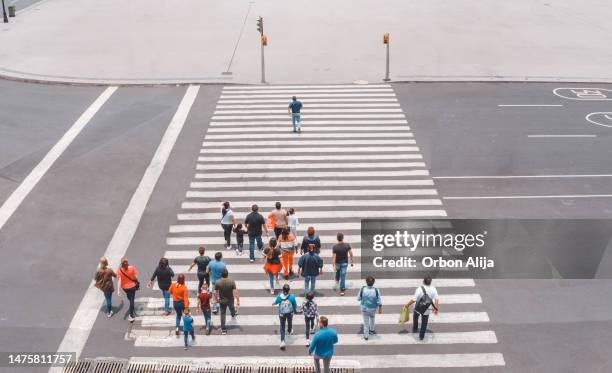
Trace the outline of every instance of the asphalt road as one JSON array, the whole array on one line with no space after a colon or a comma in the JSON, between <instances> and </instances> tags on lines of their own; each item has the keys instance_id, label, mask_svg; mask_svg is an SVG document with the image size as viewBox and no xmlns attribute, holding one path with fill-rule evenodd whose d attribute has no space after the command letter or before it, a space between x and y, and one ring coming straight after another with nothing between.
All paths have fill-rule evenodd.
<instances>
[{"instance_id":1,"label":"asphalt road","mask_svg":"<svg viewBox=\"0 0 612 373\"><path fill-rule=\"evenodd\" d=\"M584 119L589 113L610 111L608 101L572 101L553 95L556 84L512 84L422 83L393 86L450 217L609 217L612 212L612 194L609 168L611 128L595 125ZM119 221L185 91L185 87L119 88L37 185L0 232L0 242L5 258L0 264L0 295L7 301L0 310L0 349L6 351L56 351L89 282L98 259L103 254ZM612 289L610 281L539 280L478 280L477 285L507 365L502 368L456 369L460 371L528 371L547 372L572 371L595 372L608 370L612 331L609 313ZM4 201L103 89L36 85L0 81L0 200ZM168 227L174 223L195 168L200 145L222 87L203 86L146 209L127 254L146 277L164 251ZM143 351L124 340L126 324L117 318L108 320L101 314L85 347L83 356L143 356ZM182 349L173 351L144 351L146 356L184 356ZM578 295L590 299L586 310L575 306ZM447 178L452 177L494 176L503 178ZM563 106L501 106L497 105L559 105ZM393 353L402 353L402 348L394 347ZM542 176L519 179L511 176ZM561 174L575 177L546 177ZM559 345L566 351L559 355Z\"/></svg>"}]
</instances>

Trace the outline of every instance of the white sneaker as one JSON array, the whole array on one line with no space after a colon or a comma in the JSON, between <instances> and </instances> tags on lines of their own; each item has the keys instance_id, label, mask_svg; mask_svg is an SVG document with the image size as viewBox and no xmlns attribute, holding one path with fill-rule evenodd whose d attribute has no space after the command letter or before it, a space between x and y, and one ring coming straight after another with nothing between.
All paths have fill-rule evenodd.
<instances>
[{"instance_id":1,"label":"white sneaker","mask_svg":"<svg viewBox=\"0 0 612 373\"><path fill-rule=\"evenodd\" d=\"M286 346L286 345L285 341L281 341L280 345L280 349L283 350L285 350Z\"/></svg>"},{"instance_id":2,"label":"white sneaker","mask_svg":"<svg viewBox=\"0 0 612 373\"><path fill-rule=\"evenodd\" d=\"M273 295L275 294L274 289L270 289L270 294Z\"/></svg>"},{"instance_id":3,"label":"white sneaker","mask_svg":"<svg viewBox=\"0 0 612 373\"><path fill-rule=\"evenodd\" d=\"M254 260L252 259L249 260L250 263L254 263Z\"/></svg>"},{"instance_id":4,"label":"white sneaker","mask_svg":"<svg viewBox=\"0 0 612 373\"><path fill-rule=\"evenodd\" d=\"M127 319L129 322L134 322L135 318L130 315L129 315Z\"/></svg>"},{"instance_id":5,"label":"white sneaker","mask_svg":"<svg viewBox=\"0 0 612 373\"><path fill-rule=\"evenodd\" d=\"M107 317L110 318L114 315L114 312L111 310L108 314L107 312Z\"/></svg>"}]
</instances>

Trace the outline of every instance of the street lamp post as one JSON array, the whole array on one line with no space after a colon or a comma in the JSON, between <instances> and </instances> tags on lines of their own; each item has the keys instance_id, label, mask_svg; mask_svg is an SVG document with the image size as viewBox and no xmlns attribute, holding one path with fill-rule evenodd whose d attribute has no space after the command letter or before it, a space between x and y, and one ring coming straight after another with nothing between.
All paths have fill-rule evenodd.
<instances>
[{"instance_id":1,"label":"street lamp post","mask_svg":"<svg viewBox=\"0 0 612 373\"><path fill-rule=\"evenodd\" d=\"M9 22L7 14L4 0L2 0L2 5L3 17L3 21L4 23L8 23Z\"/></svg>"},{"instance_id":2,"label":"street lamp post","mask_svg":"<svg viewBox=\"0 0 612 373\"><path fill-rule=\"evenodd\" d=\"M382 80L386 82L390 81L390 58L389 51L390 37L389 33L385 33L383 36L383 43L385 44L386 48L386 59L385 74L385 78Z\"/></svg>"}]
</instances>

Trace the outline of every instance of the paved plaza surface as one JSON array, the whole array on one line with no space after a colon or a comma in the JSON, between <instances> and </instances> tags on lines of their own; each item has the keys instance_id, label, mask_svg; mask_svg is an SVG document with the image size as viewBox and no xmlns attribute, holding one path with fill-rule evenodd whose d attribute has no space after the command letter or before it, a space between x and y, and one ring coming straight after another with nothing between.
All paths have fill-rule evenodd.
<instances>
[{"instance_id":1,"label":"paved plaza surface","mask_svg":"<svg viewBox=\"0 0 612 373\"><path fill-rule=\"evenodd\" d=\"M581 0L548 0L482 1L470 0L410 2L399 0L368 1L360 0L233 1L189 0L174 3L158 0L77 0L45 0L20 13L7 24L0 25L0 76L31 80L120 84L133 83L143 84L183 82L238 83L259 83L259 36L254 26L257 16L264 17L264 31L270 41L266 49L267 81L277 84L310 83L344 83L356 80L380 81L384 76L385 52L382 40L385 31L391 34L391 78L396 81L450 80L563 81L611 82L612 78L609 67L612 63L612 52L606 47L612 43L611 8L606 0L590 0L587 7ZM32 0L17 0L16 7L25 9ZM228 70L233 75L221 75Z\"/></svg>"},{"instance_id":2,"label":"paved plaza surface","mask_svg":"<svg viewBox=\"0 0 612 373\"><path fill-rule=\"evenodd\" d=\"M230 273L241 291L242 307L227 336L197 336L197 344L186 353L173 333L173 317L161 317L159 291L144 289L138 293L138 319L131 325L123 319L127 306L115 297L118 314L109 320L98 310L102 299L84 303L96 263L106 250L122 247L145 281L161 256L167 256L176 272L184 272L202 242L210 255L222 248L217 205L226 198L233 203L239 222L253 201L266 213L277 199L296 210L301 221L300 234L309 224L317 227L324 243L323 258L329 263L329 247L337 231L343 231L359 255L359 219L367 217L435 217L608 218L612 213L612 175L609 171L611 129L605 116L591 114L610 111L608 101L601 100L609 84L572 85L555 84L445 83L242 86L190 86L147 88L67 87L0 81L0 202L15 194L84 112L92 114L89 121L34 186L0 230L0 246L7 255L0 265L0 290L9 301L0 310L0 345L23 351L56 351L60 345L81 349L81 357L111 357L147 361L231 357L234 362L250 363L262 357L307 361L300 315L295 317L296 333L285 352L278 350L278 329L261 265L224 250ZM378 317L378 336L365 343L359 336L359 314L354 295L361 283L358 266L349 269L349 288L344 298L332 289L329 270L320 280L320 307L341 334L336 363L358 363L365 371L439 371L442 366L453 372L548 372L571 371L599 372L609 370L611 283L606 280L434 280L441 294L442 313L431 321L425 343L417 342L407 326L395 325L399 310L419 280L380 281L385 313ZM287 99L296 93L305 103L303 133L293 135L286 111ZM588 312L571 305L579 294L590 299ZM107 100L92 113L90 106L104 96ZM297 279L290 284L298 291L303 284ZM196 276L187 273L190 289ZM197 329L202 315L195 313ZM142 215L132 214L141 205Z\"/></svg>"}]
</instances>

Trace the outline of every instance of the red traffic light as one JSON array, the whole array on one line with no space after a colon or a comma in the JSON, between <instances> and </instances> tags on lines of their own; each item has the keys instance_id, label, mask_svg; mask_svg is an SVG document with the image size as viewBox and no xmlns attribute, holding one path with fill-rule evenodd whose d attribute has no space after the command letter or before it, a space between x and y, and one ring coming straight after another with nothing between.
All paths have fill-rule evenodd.
<instances>
[{"instance_id":1,"label":"red traffic light","mask_svg":"<svg viewBox=\"0 0 612 373\"><path fill-rule=\"evenodd\" d=\"M261 43L263 46L267 46L268 44L268 39L266 35L262 35L261 38Z\"/></svg>"},{"instance_id":2,"label":"red traffic light","mask_svg":"<svg viewBox=\"0 0 612 373\"><path fill-rule=\"evenodd\" d=\"M390 34L388 33L384 33L383 38L383 44L389 44L390 36Z\"/></svg>"}]
</instances>

